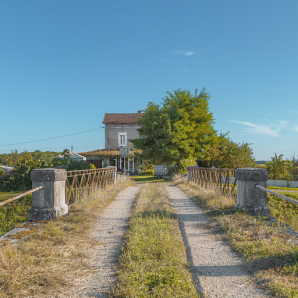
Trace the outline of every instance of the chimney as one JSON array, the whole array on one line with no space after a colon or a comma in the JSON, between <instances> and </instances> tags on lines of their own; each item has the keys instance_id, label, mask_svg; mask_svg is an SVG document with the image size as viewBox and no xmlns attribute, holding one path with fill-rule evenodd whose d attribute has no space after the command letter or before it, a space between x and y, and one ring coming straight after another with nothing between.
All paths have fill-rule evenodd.
<instances>
[{"instance_id":1,"label":"chimney","mask_svg":"<svg viewBox=\"0 0 298 298\"><path fill-rule=\"evenodd\" d=\"M142 111L140 110L138 110L138 113L142 113Z\"/></svg>"}]
</instances>

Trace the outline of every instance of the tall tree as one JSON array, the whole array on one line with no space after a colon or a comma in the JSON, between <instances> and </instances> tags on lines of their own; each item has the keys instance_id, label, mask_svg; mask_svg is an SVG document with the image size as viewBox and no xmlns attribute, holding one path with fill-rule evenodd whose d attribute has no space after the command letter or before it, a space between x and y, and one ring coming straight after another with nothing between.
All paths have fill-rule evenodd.
<instances>
[{"instance_id":1,"label":"tall tree","mask_svg":"<svg viewBox=\"0 0 298 298\"><path fill-rule=\"evenodd\" d=\"M161 106L150 102L147 107L144 114L140 119L141 127L138 131L139 133L139 138L131 141L136 148L143 150L143 157L150 160L152 163L173 164L179 165L185 160L196 158L204 158L210 147L218 142L217 134L213 127L214 121L212 113L209 109L209 102L210 96L204 88L199 93L197 88L193 96L189 90L182 90L178 89L171 93L169 91Z\"/></svg>"},{"instance_id":2,"label":"tall tree","mask_svg":"<svg viewBox=\"0 0 298 298\"><path fill-rule=\"evenodd\" d=\"M249 167L255 167L256 165L253 155L253 152L251 148L249 143L242 143L242 144L234 142L230 140L226 141L221 148L221 152L219 156L219 164L221 168L232 168L230 169Z\"/></svg>"}]
</instances>

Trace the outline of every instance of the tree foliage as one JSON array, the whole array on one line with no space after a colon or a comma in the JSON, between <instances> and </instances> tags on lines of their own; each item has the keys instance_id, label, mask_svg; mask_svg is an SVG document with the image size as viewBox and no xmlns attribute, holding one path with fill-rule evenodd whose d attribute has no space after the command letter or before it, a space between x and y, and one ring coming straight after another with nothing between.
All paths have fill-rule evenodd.
<instances>
[{"instance_id":1,"label":"tree foliage","mask_svg":"<svg viewBox=\"0 0 298 298\"><path fill-rule=\"evenodd\" d=\"M27 152L21 153L23 154L18 154L17 150L11 154L8 162L12 167L14 165L13 174L6 174L2 173L0 177L0 189L3 190L8 190L8 191L20 189L26 189L30 188L31 184L30 177L30 172L32 169L48 167L49 165L45 160L38 158L34 155Z\"/></svg>"},{"instance_id":2,"label":"tree foliage","mask_svg":"<svg viewBox=\"0 0 298 298\"><path fill-rule=\"evenodd\" d=\"M90 164L89 164L82 160L77 160L73 159L70 157L70 153L68 149L65 149L62 154L63 157L59 157L57 156L53 158L51 165L53 167L57 167L66 169L67 171L78 170L90 169L91 168Z\"/></svg>"},{"instance_id":3,"label":"tree foliage","mask_svg":"<svg viewBox=\"0 0 298 298\"><path fill-rule=\"evenodd\" d=\"M40 159L50 163L54 157L60 154L61 153L57 152L47 151L43 152L39 150L35 150L34 152L25 152L19 153L16 155L13 153L15 152L9 153L0 154L0 164L8 165L8 164L12 165L11 162L11 161L15 161L13 160L18 157L19 159L22 155L26 154L30 154L35 159Z\"/></svg>"},{"instance_id":4,"label":"tree foliage","mask_svg":"<svg viewBox=\"0 0 298 298\"><path fill-rule=\"evenodd\" d=\"M253 155L253 152L249 144L244 142L242 144L234 142L227 138L227 134L225 135L220 135L218 144L209 148L208 156L203 162L200 162L202 166L214 166L220 168L228 168L232 169L248 167L255 167L256 165Z\"/></svg>"},{"instance_id":5,"label":"tree foliage","mask_svg":"<svg viewBox=\"0 0 298 298\"><path fill-rule=\"evenodd\" d=\"M12 174L7 174L3 172L0 172L0 190L4 191L23 190L31 188L30 173L33 169L44 168L49 168L54 167L63 168L67 170L78 170L89 169L92 167L85 162L71 159L69 154L69 150L63 150L64 157L60 158L56 157L48 161L43 158L44 155L39 152L32 153L26 152L20 154L16 151L10 154L10 159L6 162L10 165L14 167Z\"/></svg>"},{"instance_id":6,"label":"tree foliage","mask_svg":"<svg viewBox=\"0 0 298 298\"><path fill-rule=\"evenodd\" d=\"M209 111L209 102L210 96L203 88L201 92L195 91L194 96L187 90L183 90L177 89L173 93L167 92L167 96L163 101L161 106L150 101L144 114L140 119L141 128L138 129L139 135L139 139L131 140L135 148L143 150L143 158L150 160L153 164L181 165L182 161L197 158L204 158L210 146L215 145L218 139L216 132L213 127L214 123L212 112Z\"/></svg>"},{"instance_id":7,"label":"tree foliage","mask_svg":"<svg viewBox=\"0 0 298 298\"><path fill-rule=\"evenodd\" d=\"M280 180L298 180L298 167L297 163L294 159L292 160L283 160L283 154L279 155L279 157L276 153L275 156L271 158L273 160L270 162L266 162L266 167L268 174L269 179Z\"/></svg>"}]
</instances>

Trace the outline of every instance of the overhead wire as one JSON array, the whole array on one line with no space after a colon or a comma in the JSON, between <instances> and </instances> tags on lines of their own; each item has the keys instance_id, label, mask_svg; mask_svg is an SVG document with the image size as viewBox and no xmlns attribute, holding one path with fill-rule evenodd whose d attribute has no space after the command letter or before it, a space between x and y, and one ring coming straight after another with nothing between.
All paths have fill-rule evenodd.
<instances>
[{"instance_id":1,"label":"overhead wire","mask_svg":"<svg viewBox=\"0 0 298 298\"><path fill-rule=\"evenodd\" d=\"M98 127L96 128L95 128L87 130L74 133L65 135L63 135L55 137L46 138L37 140L21 142L8 144L4 144L0 145L1 147L8 146L18 145L32 143L55 139L62 138L75 135L86 133L92 131L98 130L99 129L104 127Z\"/></svg>"},{"instance_id":2,"label":"overhead wire","mask_svg":"<svg viewBox=\"0 0 298 298\"><path fill-rule=\"evenodd\" d=\"M280 151L268 153L258 154L254 156L260 156L264 155L275 154L280 153L293 151L298 150L298 148L294 148L296 149L292 149Z\"/></svg>"}]
</instances>

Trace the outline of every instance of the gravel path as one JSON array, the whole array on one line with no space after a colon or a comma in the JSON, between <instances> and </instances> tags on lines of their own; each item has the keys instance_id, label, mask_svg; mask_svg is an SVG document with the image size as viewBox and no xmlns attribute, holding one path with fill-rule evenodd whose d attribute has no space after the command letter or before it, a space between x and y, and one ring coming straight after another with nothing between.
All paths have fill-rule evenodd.
<instances>
[{"instance_id":1,"label":"gravel path","mask_svg":"<svg viewBox=\"0 0 298 298\"><path fill-rule=\"evenodd\" d=\"M131 214L131 209L135 198L141 187L128 187L117 195L116 199L107 207L98 219L94 228L92 235L93 238L99 241L102 245L97 246L91 254L91 263L95 271L89 278L80 280L76 288L72 289L72 292L69 297L108 297L108 293L112 285L116 280L116 270L118 263L118 256L121 252L121 248L123 244L123 237L128 228L128 224Z\"/></svg>"},{"instance_id":2,"label":"gravel path","mask_svg":"<svg viewBox=\"0 0 298 298\"><path fill-rule=\"evenodd\" d=\"M185 194L182 190L177 187L166 186L166 189L170 196L171 201L178 217L182 234L186 247L188 260L195 284L199 293L201 293L206 297L235 297L239 298L254 297L270 297L265 294L263 290L257 288L248 270L245 262L236 253L232 251L229 245L221 240L212 233L208 227L208 219L203 212L201 208Z\"/></svg>"}]
</instances>

